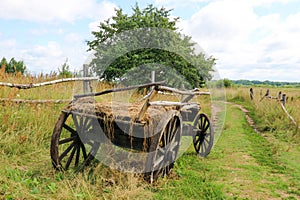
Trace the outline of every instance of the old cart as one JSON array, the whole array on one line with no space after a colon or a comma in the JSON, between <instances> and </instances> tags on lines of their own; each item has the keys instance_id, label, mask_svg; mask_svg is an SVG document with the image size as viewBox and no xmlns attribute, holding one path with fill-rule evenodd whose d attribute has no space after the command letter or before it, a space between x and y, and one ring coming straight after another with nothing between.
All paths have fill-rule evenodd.
<instances>
[{"instance_id":1,"label":"old cart","mask_svg":"<svg viewBox=\"0 0 300 200\"><path fill-rule=\"evenodd\" d=\"M209 153L213 145L214 138L212 125L207 115L200 112L200 105L197 103L189 102L195 95L208 94L197 90L179 90L171 87L163 86L163 82L158 82L141 85L106 90L96 93L83 94L74 96L74 100L62 112L55 126L51 141L51 157L54 168L62 170L66 170L72 167L78 168L89 164L101 149L101 147L107 143L138 152L145 152L146 160L142 170L146 179L153 183L160 175L168 175L173 167L177 157L180 145L181 136L192 136L195 150L199 156L204 157ZM110 93L148 87L152 87L151 91L143 99L140 104L132 105L124 103L97 103L93 97ZM169 101L153 101L154 97L159 93L177 93L183 96L182 100L177 102Z\"/></svg>"}]
</instances>

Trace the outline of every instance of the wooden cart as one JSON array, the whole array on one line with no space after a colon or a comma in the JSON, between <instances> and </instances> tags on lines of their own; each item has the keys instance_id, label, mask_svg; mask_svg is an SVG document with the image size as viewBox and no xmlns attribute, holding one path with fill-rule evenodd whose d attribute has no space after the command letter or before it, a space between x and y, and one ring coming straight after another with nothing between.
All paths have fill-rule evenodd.
<instances>
[{"instance_id":1,"label":"wooden cart","mask_svg":"<svg viewBox=\"0 0 300 200\"><path fill-rule=\"evenodd\" d=\"M195 150L199 156L204 157L208 155L213 145L214 134L212 126L208 116L204 113L200 113L200 105L189 101L196 95L209 94L195 89L186 91L180 90L174 88L163 86L163 82L157 82L148 84L105 90L97 93L83 94L74 96L74 100L63 110L54 128L52 137L50 154L54 168L62 170L66 170L72 167L79 168L89 165L94 158L98 151L101 151L101 146L110 143L117 146L139 152L145 152L147 155L143 170L146 180L153 182L161 175L168 175L173 167L177 157L180 145L181 136L192 136ZM152 88L148 94L143 99L140 104L133 105L124 103L97 103L93 97L110 93L142 88L151 88ZM182 102L164 101L153 101L153 98L159 93L177 93L183 95Z\"/></svg>"}]
</instances>

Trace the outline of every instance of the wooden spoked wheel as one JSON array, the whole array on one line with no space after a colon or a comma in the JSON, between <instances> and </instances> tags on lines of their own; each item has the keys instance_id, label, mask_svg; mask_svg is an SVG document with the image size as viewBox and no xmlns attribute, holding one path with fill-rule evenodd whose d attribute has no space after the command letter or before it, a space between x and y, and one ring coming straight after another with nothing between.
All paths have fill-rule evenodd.
<instances>
[{"instance_id":1,"label":"wooden spoked wheel","mask_svg":"<svg viewBox=\"0 0 300 200\"><path fill-rule=\"evenodd\" d=\"M157 180L160 175L165 176L169 176L170 170L174 167L174 163L177 157L180 145L181 133L181 118L178 116L174 116L168 121L162 129L161 132L154 137L150 146L150 154L149 154L146 166L147 171L145 174L145 179L151 183Z\"/></svg>"},{"instance_id":2,"label":"wooden spoked wheel","mask_svg":"<svg viewBox=\"0 0 300 200\"><path fill-rule=\"evenodd\" d=\"M204 157L208 155L210 152L213 145L214 136L213 131L210 120L206 114L201 113L201 114L198 115L194 124L193 130L195 133L193 140L195 150L200 157Z\"/></svg>"},{"instance_id":3,"label":"wooden spoked wheel","mask_svg":"<svg viewBox=\"0 0 300 200\"><path fill-rule=\"evenodd\" d=\"M55 169L63 170L67 170L71 167L74 167L75 170L81 169L85 166L89 165L94 158L99 148L100 144L100 140L96 138L97 129L99 125L97 119L91 118L86 117L66 112L62 112L55 126L52 137L50 154L51 154L52 163Z\"/></svg>"}]
</instances>

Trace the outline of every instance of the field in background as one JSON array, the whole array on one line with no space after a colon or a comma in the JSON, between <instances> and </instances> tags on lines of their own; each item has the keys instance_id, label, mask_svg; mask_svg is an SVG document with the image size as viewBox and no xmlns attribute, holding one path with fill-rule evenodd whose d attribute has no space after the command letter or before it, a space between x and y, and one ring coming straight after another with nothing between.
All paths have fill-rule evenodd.
<instances>
[{"instance_id":1,"label":"field in background","mask_svg":"<svg viewBox=\"0 0 300 200\"><path fill-rule=\"evenodd\" d=\"M299 157L299 133L287 117L275 100L266 100L260 101L260 89L264 95L267 88L254 88L255 98L252 102L249 96L249 88L227 88L227 99L232 102L244 105L249 111L262 135L258 135L248 125L243 112L231 105L227 106L226 120L222 134L219 141L207 158L201 159L195 154L192 145L178 161L170 177L160 179L153 185L149 185L138 175L117 172L100 164L87 168L83 173L65 172L58 172L53 170L50 159L50 140L54 125L61 111L67 104L26 104L0 103L0 161L0 199L100 199L231 199L270 199L295 199L300 198L300 164L296 161ZM37 99L72 99L72 95L80 91L81 83L64 83L55 85L27 90L19 90L14 88L0 87L0 98ZM286 88L269 88L272 96L277 96L279 89L289 97L286 107L299 124L300 118L300 89ZM1 77L0 81L18 83L35 83L55 79L55 77L46 78L40 77L35 78L18 76L20 77ZM211 112L208 108L209 99L204 98L202 104L206 112ZM112 87L108 83L97 86L97 91ZM136 94L133 98L141 97Z\"/></svg>"}]
</instances>

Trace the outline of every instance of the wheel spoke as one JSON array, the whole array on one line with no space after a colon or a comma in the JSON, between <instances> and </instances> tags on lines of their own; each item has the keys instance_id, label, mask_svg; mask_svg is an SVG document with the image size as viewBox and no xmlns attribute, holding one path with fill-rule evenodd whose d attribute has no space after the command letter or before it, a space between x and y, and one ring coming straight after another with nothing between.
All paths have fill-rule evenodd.
<instances>
[{"instance_id":1,"label":"wheel spoke","mask_svg":"<svg viewBox=\"0 0 300 200\"><path fill-rule=\"evenodd\" d=\"M169 128L168 126L168 132L166 134L166 141L165 146L170 142L172 135L171 136L172 132L171 133L172 129L172 124L170 123L168 124Z\"/></svg>"},{"instance_id":2,"label":"wheel spoke","mask_svg":"<svg viewBox=\"0 0 300 200\"><path fill-rule=\"evenodd\" d=\"M179 146L178 141L174 141L176 142L171 143L170 147L169 145L168 151L174 152L173 151L173 149L174 151L177 146L178 144Z\"/></svg>"},{"instance_id":3,"label":"wheel spoke","mask_svg":"<svg viewBox=\"0 0 300 200\"><path fill-rule=\"evenodd\" d=\"M79 123L78 122L77 115L72 115L75 126L77 131L81 130L80 129Z\"/></svg>"},{"instance_id":4,"label":"wheel spoke","mask_svg":"<svg viewBox=\"0 0 300 200\"><path fill-rule=\"evenodd\" d=\"M200 142L196 143L196 152L199 152L200 148Z\"/></svg>"},{"instance_id":5,"label":"wheel spoke","mask_svg":"<svg viewBox=\"0 0 300 200\"><path fill-rule=\"evenodd\" d=\"M66 124L64 122L63 127L64 128L73 134L76 134L77 136L77 132L72 128Z\"/></svg>"},{"instance_id":6,"label":"wheel spoke","mask_svg":"<svg viewBox=\"0 0 300 200\"><path fill-rule=\"evenodd\" d=\"M93 126L93 121L91 120L87 121L90 122L85 126L86 128L84 129L88 131L92 130Z\"/></svg>"},{"instance_id":7,"label":"wheel spoke","mask_svg":"<svg viewBox=\"0 0 300 200\"><path fill-rule=\"evenodd\" d=\"M208 137L205 137L204 140L205 141L209 144L210 140L208 140ZM210 138L210 137L209 136L209 138Z\"/></svg>"},{"instance_id":8,"label":"wheel spoke","mask_svg":"<svg viewBox=\"0 0 300 200\"><path fill-rule=\"evenodd\" d=\"M157 151L161 153L161 154L165 154L165 149L164 148L158 147Z\"/></svg>"},{"instance_id":9,"label":"wheel spoke","mask_svg":"<svg viewBox=\"0 0 300 200\"><path fill-rule=\"evenodd\" d=\"M153 168L156 169L159 164L162 163L163 159L164 161L164 155L159 156L157 159L157 156L155 162L154 160Z\"/></svg>"},{"instance_id":10,"label":"wheel spoke","mask_svg":"<svg viewBox=\"0 0 300 200\"><path fill-rule=\"evenodd\" d=\"M210 124L208 122L205 124L205 128L203 129L203 133L205 133L207 131L210 126Z\"/></svg>"},{"instance_id":11,"label":"wheel spoke","mask_svg":"<svg viewBox=\"0 0 300 200\"><path fill-rule=\"evenodd\" d=\"M76 156L75 163L75 167L77 167L79 163L80 153L80 148L81 150L80 146L77 147Z\"/></svg>"},{"instance_id":12,"label":"wheel spoke","mask_svg":"<svg viewBox=\"0 0 300 200\"><path fill-rule=\"evenodd\" d=\"M174 130L174 123L175 125L174 121L177 119L171 119L169 123L168 138L168 143L171 142L174 135L173 136Z\"/></svg>"},{"instance_id":13,"label":"wheel spoke","mask_svg":"<svg viewBox=\"0 0 300 200\"><path fill-rule=\"evenodd\" d=\"M204 151L204 149L203 145L200 145L200 152L203 153Z\"/></svg>"},{"instance_id":14,"label":"wheel spoke","mask_svg":"<svg viewBox=\"0 0 300 200\"><path fill-rule=\"evenodd\" d=\"M87 159L87 155L86 150L84 144L81 143L81 147L84 159L85 161Z\"/></svg>"},{"instance_id":15,"label":"wheel spoke","mask_svg":"<svg viewBox=\"0 0 300 200\"><path fill-rule=\"evenodd\" d=\"M59 157L59 161L61 161L70 151L75 145L77 143L73 142Z\"/></svg>"},{"instance_id":16,"label":"wheel spoke","mask_svg":"<svg viewBox=\"0 0 300 200\"><path fill-rule=\"evenodd\" d=\"M70 157L69 157L65 167L66 171L68 169L73 159L75 153L78 147L78 145L75 145L71 153Z\"/></svg>"},{"instance_id":17,"label":"wheel spoke","mask_svg":"<svg viewBox=\"0 0 300 200\"><path fill-rule=\"evenodd\" d=\"M168 139L167 141L168 137L168 131L164 130L164 134L163 135L164 139L163 146L164 148L168 143ZM170 126L168 123L168 128L169 130Z\"/></svg>"},{"instance_id":18,"label":"wheel spoke","mask_svg":"<svg viewBox=\"0 0 300 200\"><path fill-rule=\"evenodd\" d=\"M80 127L81 129L81 133L83 131L84 125L83 127L84 121L84 120L83 116L78 116L79 120Z\"/></svg>"},{"instance_id":19,"label":"wheel spoke","mask_svg":"<svg viewBox=\"0 0 300 200\"><path fill-rule=\"evenodd\" d=\"M204 140L202 144L202 145L205 151L207 148L206 144L207 144Z\"/></svg>"},{"instance_id":20,"label":"wheel spoke","mask_svg":"<svg viewBox=\"0 0 300 200\"><path fill-rule=\"evenodd\" d=\"M63 139L59 141L60 146L62 144L63 144L73 141L78 137L76 136L71 136L73 137Z\"/></svg>"},{"instance_id":21,"label":"wheel spoke","mask_svg":"<svg viewBox=\"0 0 300 200\"><path fill-rule=\"evenodd\" d=\"M92 123L88 123L92 121L88 118L84 118L83 121L83 126L85 130L88 130L90 128L91 124Z\"/></svg>"},{"instance_id":22,"label":"wheel spoke","mask_svg":"<svg viewBox=\"0 0 300 200\"><path fill-rule=\"evenodd\" d=\"M200 136L196 136L196 139L195 144L201 143L200 142Z\"/></svg>"}]
</instances>

